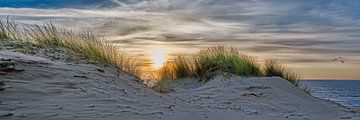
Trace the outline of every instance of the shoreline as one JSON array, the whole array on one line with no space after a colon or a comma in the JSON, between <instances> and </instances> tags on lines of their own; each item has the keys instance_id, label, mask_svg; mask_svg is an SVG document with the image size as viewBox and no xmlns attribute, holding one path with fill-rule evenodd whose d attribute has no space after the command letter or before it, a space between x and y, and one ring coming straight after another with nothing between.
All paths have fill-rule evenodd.
<instances>
[{"instance_id":1,"label":"shoreline","mask_svg":"<svg viewBox=\"0 0 360 120\"><path fill-rule=\"evenodd\" d=\"M346 107L353 108L358 110L360 106L359 102L357 102L358 97L358 90L356 86L360 83L360 81L356 80L306 80L304 81L300 81L300 84L309 84L311 88L311 95L313 96L321 99L333 101Z\"/></svg>"}]
</instances>

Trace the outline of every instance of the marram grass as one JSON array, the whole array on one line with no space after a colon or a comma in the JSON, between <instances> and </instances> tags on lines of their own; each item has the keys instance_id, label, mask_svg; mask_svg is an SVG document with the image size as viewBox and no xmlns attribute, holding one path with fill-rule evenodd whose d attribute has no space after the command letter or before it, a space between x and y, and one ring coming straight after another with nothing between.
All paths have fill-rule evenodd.
<instances>
[{"instance_id":1,"label":"marram grass","mask_svg":"<svg viewBox=\"0 0 360 120\"><path fill-rule=\"evenodd\" d=\"M114 45L108 44L102 40L98 39L90 32L83 32L81 33L59 28L55 26L51 23L42 25L44 26L34 25L29 26L23 25L19 25L10 20L0 20L0 40L11 39L30 42L40 47L62 47L67 49L75 53L79 54L89 60L100 63L107 64L117 67L120 70L129 74L137 76L139 75L139 66L137 61L135 57L129 55L119 51L117 49Z\"/></svg>"},{"instance_id":2,"label":"marram grass","mask_svg":"<svg viewBox=\"0 0 360 120\"><path fill-rule=\"evenodd\" d=\"M158 70L157 76L159 76L159 80L170 79L177 79L189 77L195 77L196 75L195 71L194 70L194 65L191 64L192 60L191 62L192 59L186 58L185 56L179 55L173 61L169 62L166 63L163 67Z\"/></svg>"},{"instance_id":3,"label":"marram grass","mask_svg":"<svg viewBox=\"0 0 360 120\"><path fill-rule=\"evenodd\" d=\"M228 48L221 46L216 46L203 49L198 52L190 57L182 56L180 55L172 61L165 64L158 72L159 80L177 79L186 78L196 78L203 82L206 82L216 75L226 73L235 74L235 75L251 77L268 77L277 76L283 78L287 80L296 86L298 86L298 81L300 80L301 76L282 65L275 59L266 60L262 68L254 57L244 54L240 53L237 49L232 48Z\"/></svg>"},{"instance_id":4,"label":"marram grass","mask_svg":"<svg viewBox=\"0 0 360 120\"><path fill-rule=\"evenodd\" d=\"M277 76L285 79L297 86L300 75L293 72L279 63L276 59L271 59L266 61L263 70L254 57L240 53L237 49L220 46L216 46L203 49L191 56L182 56L180 55L172 61L165 64L165 66L158 71L157 79L162 80L167 80L185 78L189 77L192 78L199 78L202 82L206 82L216 75L223 73L228 73L243 76L267 76ZM120 70L132 75L139 76L139 64L135 57L126 54L117 50L115 46L106 43L102 40L97 39L91 32L83 32L81 33L59 28L50 23L42 26L36 25L32 25L28 26L24 25L18 25L9 20L0 20L0 40L3 41L9 39L25 42L29 42L40 47L62 47L72 51L72 52L77 53L89 60L114 66ZM0 42L0 49L2 45L4 42Z\"/></svg>"},{"instance_id":5,"label":"marram grass","mask_svg":"<svg viewBox=\"0 0 360 120\"><path fill-rule=\"evenodd\" d=\"M226 48L222 46L215 46L217 47L213 47L207 48L202 50L194 56L194 65L195 63L194 73L201 78L206 81L210 79L212 77L219 72L223 72L235 74L241 76L261 76L261 73L259 65L257 63L255 58L241 53L236 49L232 48Z\"/></svg>"},{"instance_id":6,"label":"marram grass","mask_svg":"<svg viewBox=\"0 0 360 120\"><path fill-rule=\"evenodd\" d=\"M167 93L175 90L173 89L174 87L172 83L175 82L171 79L162 79L162 80L157 82L152 88L154 90L161 93Z\"/></svg>"},{"instance_id":7,"label":"marram grass","mask_svg":"<svg viewBox=\"0 0 360 120\"><path fill-rule=\"evenodd\" d=\"M301 77L300 75L290 70L284 66L279 63L277 59L268 59L270 60L266 60L264 64L264 76L269 77L273 76L277 76L283 78L287 80L296 86L300 85L299 84L299 81Z\"/></svg>"},{"instance_id":8,"label":"marram grass","mask_svg":"<svg viewBox=\"0 0 360 120\"><path fill-rule=\"evenodd\" d=\"M310 95L311 95L312 90L309 84L304 84L306 85L301 85L300 88L306 93Z\"/></svg>"},{"instance_id":9,"label":"marram grass","mask_svg":"<svg viewBox=\"0 0 360 120\"><path fill-rule=\"evenodd\" d=\"M164 67L170 70L161 72L160 71L160 76L172 76L167 78L176 79L190 77L200 78L201 81L206 82L217 74L222 73L230 73L235 74L241 76L261 76L261 71L260 67L257 63L255 58L238 52L238 50L231 48L227 48L220 46L215 46L217 47L212 47L200 50L199 52L195 54L191 57L179 56L175 58L172 62L168 62Z\"/></svg>"}]
</instances>

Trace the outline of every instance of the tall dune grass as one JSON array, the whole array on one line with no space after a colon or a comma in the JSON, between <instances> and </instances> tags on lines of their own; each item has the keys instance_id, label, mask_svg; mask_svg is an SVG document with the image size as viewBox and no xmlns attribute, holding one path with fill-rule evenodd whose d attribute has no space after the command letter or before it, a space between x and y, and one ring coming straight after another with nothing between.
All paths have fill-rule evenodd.
<instances>
[{"instance_id":1,"label":"tall dune grass","mask_svg":"<svg viewBox=\"0 0 360 120\"><path fill-rule=\"evenodd\" d=\"M237 49L231 48L227 48L220 46L215 46L217 47L212 47L201 50L190 58L187 58L183 56L179 56L171 62L167 63L164 67L169 69L170 72L165 71L161 74L169 74L166 76L172 76L171 79L177 79L187 77L193 77L200 78L202 82L206 82L215 75L219 73L224 73L222 72L230 73L242 76L261 76L261 72L260 68L256 62L256 59L250 56L243 54L239 53Z\"/></svg>"},{"instance_id":2,"label":"tall dune grass","mask_svg":"<svg viewBox=\"0 0 360 120\"><path fill-rule=\"evenodd\" d=\"M160 69L158 74L163 77L160 77L159 80L170 79L177 79L189 77L190 78L199 78L202 82L206 82L216 75L224 73L228 73L237 75L242 76L256 76L260 77L264 76L266 77L277 76L283 78L287 80L296 86L298 86L301 76L282 65L275 59L266 60L264 64L264 68L262 69L254 57L246 55L241 53L236 49L232 48L228 48L221 46L216 46L203 49L198 52L191 57L179 56L177 57L171 62L166 63L163 68Z\"/></svg>"},{"instance_id":3,"label":"tall dune grass","mask_svg":"<svg viewBox=\"0 0 360 120\"><path fill-rule=\"evenodd\" d=\"M299 87L306 93L310 95L311 95L312 90L309 84L304 84L306 85L300 85Z\"/></svg>"},{"instance_id":4,"label":"tall dune grass","mask_svg":"<svg viewBox=\"0 0 360 120\"><path fill-rule=\"evenodd\" d=\"M201 81L206 82L219 73L229 73L241 76L278 76L283 78L298 86L298 81L301 76L293 72L279 63L276 59L272 59L265 61L264 67L263 71L254 57L240 53L237 49L220 46L215 46L200 50L199 52L191 56L182 56L180 55L171 62L166 63L164 67L158 70L158 79L177 79L189 77L195 78L199 78ZM79 54L89 60L104 64L108 64L116 67L120 70L132 75L139 76L139 64L135 57L129 55L117 50L115 46L106 43L102 40L97 39L91 32L76 32L56 27L52 23L44 24L43 26L35 25L18 25L10 20L0 20L0 40L9 39L30 42L38 46L46 48L47 47L62 47L72 51L75 53Z\"/></svg>"},{"instance_id":5,"label":"tall dune grass","mask_svg":"<svg viewBox=\"0 0 360 120\"><path fill-rule=\"evenodd\" d=\"M225 72L234 74L242 76L260 76L261 72L260 68L257 63L255 58L241 53L236 49L232 48L226 48L222 46L214 46L216 47L212 47L201 50L200 52L195 55L194 59L195 65L195 69L194 73L198 76L199 76L205 80L207 80L216 74L216 72Z\"/></svg>"},{"instance_id":6,"label":"tall dune grass","mask_svg":"<svg viewBox=\"0 0 360 120\"><path fill-rule=\"evenodd\" d=\"M156 76L151 78L153 79L159 80L170 79L177 79L181 78L192 77L196 74L193 73L193 66L189 63L192 61L188 61L191 59L184 57L186 56L179 55L172 61L171 62L167 62L164 66L157 70L156 69L153 76Z\"/></svg>"},{"instance_id":7,"label":"tall dune grass","mask_svg":"<svg viewBox=\"0 0 360 120\"><path fill-rule=\"evenodd\" d=\"M287 80L296 86L300 85L299 84L299 81L301 77L300 75L292 71L285 67L286 66L281 65L277 59L270 59L265 61L264 75L267 77L276 76L283 78Z\"/></svg>"},{"instance_id":8,"label":"tall dune grass","mask_svg":"<svg viewBox=\"0 0 360 120\"><path fill-rule=\"evenodd\" d=\"M117 49L114 45L108 44L102 40L98 39L90 32L76 32L56 27L51 22L42 26L36 25L19 25L10 20L0 20L0 40L8 39L12 39L22 41L28 41L45 48L50 47L62 47L67 49L84 57L88 60L104 64L108 64L116 67L120 70L129 74L137 76L139 75L139 66L137 61L135 57L129 55L119 51Z\"/></svg>"}]
</instances>

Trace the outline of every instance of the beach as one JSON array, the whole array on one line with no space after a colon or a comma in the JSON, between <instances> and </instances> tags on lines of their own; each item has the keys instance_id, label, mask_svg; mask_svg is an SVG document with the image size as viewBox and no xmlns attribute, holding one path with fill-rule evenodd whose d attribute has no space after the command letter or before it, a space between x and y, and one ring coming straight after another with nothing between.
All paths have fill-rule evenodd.
<instances>
[{"instance_id":1,"label":"beach","mask_svg":"<svg viewBox=\"0 0 360 120\"><path fill-rule=\"evenodd\" d=\"M311 96L294 86L289 82L281 78L275 77L253 77L247 78L234 75L226 76L218 76L203 85L196 83L196 80L187 79L176 82L175 92L161 93L156 92L145 85L137 78L125 74L110 66L105 66L90 64L80 60L76 62L71 62L60 59L57 60L46 55L32 55L6 50L2 50L0 53L1 60L10 59L14 64L14 71L4 72L6 75L0 75L0 79L5 83L4 90L0 92L0 119L8 120L17 119L37 120L42 119L104 119L108 120L117 119L158 120L158 119L171 120L193 119L200 120L217 120L221 119L236 120L241 119L256 120L260 119L295 120L317 120L321 119L332 120L346 119L353 120L359 119L359 113L336 103L316 98Z\"/></svg>"},{"instance_id":2,"label":"beach","mask_svg":"<svg viewBox=\"0 0 360 120\"><path fill-rule=\"evenodd\" d=\"M263 0L100 0L75 0L71 1L57 0L0 0L0 120L360 120L360 82L354 80L360 80L360 23L360 1L331 0L295 1Z\"/></svg>"}]
</instances>

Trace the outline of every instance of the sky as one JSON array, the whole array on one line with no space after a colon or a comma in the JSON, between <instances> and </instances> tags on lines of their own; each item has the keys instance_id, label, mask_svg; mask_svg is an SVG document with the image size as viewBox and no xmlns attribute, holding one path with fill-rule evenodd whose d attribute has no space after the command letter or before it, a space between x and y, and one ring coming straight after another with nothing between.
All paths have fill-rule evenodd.
<instances>
[{"instance_id":1,"label":"sky","mask_svg":"<svg viewBox=\"0 0 360 120\"><path fill-rule=\"evenodd\" d=\"M0 17L4 19L8 16L18 22L24 24L40 24L51 21L60 26L64 26L70 29L93 31L101 36L106 36L107 40L116 45L121 49L141 56L154 66L159 67L163 61L170 58L175 54L184 54L191 53L201 48L217 45L221 45L235 47L258 58L260 62L269 58L276 58L303 75L304 79L360 79L360 1L352 0L0 0ZM330 61L337 57L344 57L345 63L334 62Z\"/></svg>"}]
</instances>

